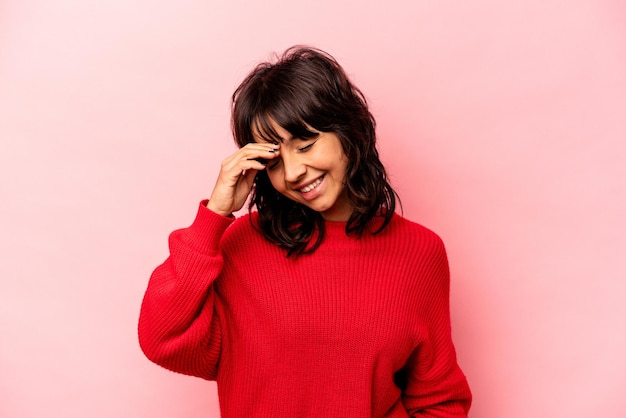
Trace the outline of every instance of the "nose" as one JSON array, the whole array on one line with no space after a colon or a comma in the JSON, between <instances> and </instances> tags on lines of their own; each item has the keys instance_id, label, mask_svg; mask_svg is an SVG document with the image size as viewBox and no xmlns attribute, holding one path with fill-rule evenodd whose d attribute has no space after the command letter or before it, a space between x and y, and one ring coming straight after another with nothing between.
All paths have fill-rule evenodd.
<instances>
[{"instance_id":1,"label":"nose","mask_svg":"<svg viewBox=\"0 0 626 418\"><path fill-rule=\"evenodd\" d=\"M303 177L306 173L306 166L297 155L285 155L286 153L281 156L283 165L285 182L290 183L295 183Z\"/></svg>"}]
</instances>

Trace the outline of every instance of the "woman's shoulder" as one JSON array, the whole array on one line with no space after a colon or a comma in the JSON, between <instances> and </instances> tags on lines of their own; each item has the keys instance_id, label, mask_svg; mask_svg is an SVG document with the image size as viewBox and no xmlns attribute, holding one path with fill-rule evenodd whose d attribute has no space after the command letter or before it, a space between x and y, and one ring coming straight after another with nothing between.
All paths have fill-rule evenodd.
<instances>
[{"instance_id":1,"label":"woman's shoulder","mask_svg":"<svg viewBox=\"0 0 626 418\"><path fill-rule=\"evenodd\" d=\"M438 234L433 230L426 226L422 224L407 218L402 215L398 213L394 213L392 218L390 224L397 232L402 233L421 236L428 237L435 240L441 240Z\"/></svg>"},{"instance_id":2,"label":"woman's shoulder","mask_svg":"<svg viewBox=\"0 0 626 418\"><path fill-rule=\"evenodd\" d=\"M425 272L434 269L438 271L446 271L448 262L447 253L444 243L441 237L431 229L419 223L406 218L396 213L388 226L389 241L381 243L390 257L395 257L403 263L409 271L414 271L418 273L413 277L418 277L422 280L425 280Z\"/></svg>"},{"instance_id":3,"label":"woman's shoulder","mask_svg":"<svg viewBox=\"0 0 626 418\"><path fill-rule=\"evenodd\" d=\"M386 229L391 238L400 239L408 245L422 247L426 246L435 249L444 249L444 244L442 239L436 232L420 223L411 220L398 213L395 213Z\"/></svg>"},{"instance_id":4,"label":"woman's shoulder","mask_svg":"<svg viewBox=\"0 0 626 418\"><path fill-rule=\"evenodd\" d=\"M224 238L231 237L249 236L253 236L258 233L258 228L254 225L258 225L258 216L257 212L252 212L250 213L246 213L237 217L229 227L224 234Z\"/></svg>"},{"instance_id":5,"label":"woman's shoulder","mask_svg":"<svg viewBox=\"0 0 626 418\"><path fill-rule=\"evenodd\" d=\"M237 217L224 233L220 244L223 249L228 249L234 246L238 248L252 248L249 246L257 246L265 241L258 227L258 214L255 212L251 212Z\"/></svg>"}]
</instances>

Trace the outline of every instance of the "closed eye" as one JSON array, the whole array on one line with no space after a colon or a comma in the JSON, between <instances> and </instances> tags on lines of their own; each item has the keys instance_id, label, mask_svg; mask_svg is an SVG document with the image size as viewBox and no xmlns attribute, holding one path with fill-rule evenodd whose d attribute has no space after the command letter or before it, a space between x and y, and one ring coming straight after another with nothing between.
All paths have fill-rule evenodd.
<instances>
[{"instance_id":1,"label":"closed eye","mask_svg":"<svg viewBox=\"0 0 626 418\"><path fill-rule=\"evenodd\" d=\"M273 160L270 160L270 162L266 167L267 170L271 170L278 166L278 165L280 162L280 158L277 158Z\"/></svg>"},{"instance_id":2,"label":"closed eye","mask_svg":"<svg viewBox=\"0 0 626 418\"><path fill-rule=\"evenodd\" d=\"M304 146L300 148L298 148L298 151L305 152L309 150L317 141L319 138L317 139L311 143Z\"/></svg>"}]
</instances>

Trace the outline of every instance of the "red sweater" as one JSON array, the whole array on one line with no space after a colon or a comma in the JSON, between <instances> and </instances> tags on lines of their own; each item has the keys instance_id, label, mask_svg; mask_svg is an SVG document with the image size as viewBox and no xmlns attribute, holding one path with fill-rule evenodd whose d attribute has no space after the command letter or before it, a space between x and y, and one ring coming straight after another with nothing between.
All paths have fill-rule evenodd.
<instances>
[{"instance_id":1,"label":"red sweater","mask_svg":"<svg viewBox=\"0 0 626 418\"><path fill-rule=\"evenodd\" d=\"M461 417L466 416L472 399L465 376L458 366L450 332L449 299L449 271L443 242L433 232L396 214L387 228L377 235L366 234L360 239L345 235L345 222L327 222L325 240L313 254L287 259L285 251L270 243L252 228L248 214L236 220L215 214L201 204L194 222L190 227L172 232L169 240L170 256L152 274L142 305L139 323L139 342L146 356L157 364L174 371L217 381L222 417Z\"/></svg>"}]
</instances>

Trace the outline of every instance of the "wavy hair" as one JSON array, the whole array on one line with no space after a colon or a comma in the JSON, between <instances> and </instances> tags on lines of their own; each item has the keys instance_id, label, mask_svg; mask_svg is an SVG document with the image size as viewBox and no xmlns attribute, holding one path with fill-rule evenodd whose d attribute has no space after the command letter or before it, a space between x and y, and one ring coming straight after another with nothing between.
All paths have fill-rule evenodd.
<instances>
[{"instance_id":1,"label":"wavy hair","mask_svg":"<svg viewBox=\"0 0 626 418\"><path fill-rule=\"evenodd\" d=\"M361 237L367 230L376 235L388 225L395 211L397 195L387 180L387 175L376 148L375 120L368 108L366 99L360 90L350 82L344 70L332 56L318 49L304 46L293 46L272 62L264 62L256 66L237 88L232 97L232 114L231 125L235 141L240 148L255 141L254 133L259 132L273 142L281 142L280 138L271 127L272 120L297 138L310 138L318 135L309 128L322 132L333 132L339 139L344 153L348 160L345 184L347 195L354 209L346 225L346 233ZM324 237L324 221L321 214L286 197L274 189L266 171L259 171L256 176L248 211L256 207L259 218L258 227L266 239L287 250L287 256L311 253L318 248ZM368 228L375 217L383 220Z\"/></svg>"}]
</instances>

